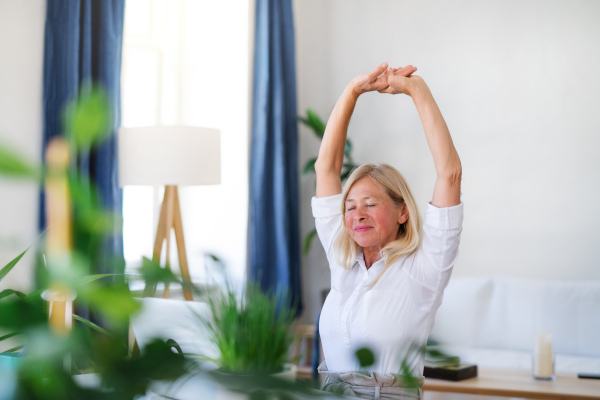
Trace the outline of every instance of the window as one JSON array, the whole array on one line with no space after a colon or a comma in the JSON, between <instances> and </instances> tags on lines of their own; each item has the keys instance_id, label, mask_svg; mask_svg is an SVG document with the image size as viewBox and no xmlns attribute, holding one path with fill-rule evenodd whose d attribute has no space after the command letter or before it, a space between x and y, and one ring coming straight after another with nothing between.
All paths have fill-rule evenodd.
<instances>
[{"instance_id":1,"label":"window","mask_svg":"<svg viewBox=\"0 0 600 400\"><path fill-rule=\"evenodd\" d=\"M221 130L221 185L212 186L179 187L188 261L193 281L205 280L203 261L205 253L215 254L223 260L233 280L242 280L245 275L248 205L249 92L250 72L250 2L219 2L204 0L128 0L126 6L122 76L122 125L127 127L157 125L189 125L216 128ZM142 256L151 257L163 188L129 186L124 188L124 236L125 256L128 270L137 266ZM178 265L176 252L172 251L171 265L176 271Z\"/></svg>"}]
</instances>

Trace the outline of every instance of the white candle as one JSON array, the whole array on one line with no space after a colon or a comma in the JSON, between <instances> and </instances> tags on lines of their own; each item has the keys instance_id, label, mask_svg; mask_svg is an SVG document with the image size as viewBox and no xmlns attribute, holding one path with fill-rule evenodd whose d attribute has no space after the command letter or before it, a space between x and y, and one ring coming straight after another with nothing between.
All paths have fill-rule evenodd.
<instances>
[{"instance_id":1,"label":"white candle","mask_svg":"<svg viewBox=\"0 0 600 400\"><path fill-rule=\"evenodd\" d=\"M552 334L537 334L535 339L533 371L533 374L535 378L551 379L554 374L552 350Z\"/></svg>"}]
</instances>

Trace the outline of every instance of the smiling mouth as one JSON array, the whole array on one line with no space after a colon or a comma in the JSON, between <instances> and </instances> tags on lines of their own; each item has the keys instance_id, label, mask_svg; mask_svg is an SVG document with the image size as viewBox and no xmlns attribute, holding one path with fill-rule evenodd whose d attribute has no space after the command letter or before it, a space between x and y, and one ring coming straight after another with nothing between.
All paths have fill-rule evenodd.
<instances>
[{"instance_id":1,"label":"smiling mouth","mask_svg":"<svg viewBox=\"0 0 600 400\"><path fill-rule=\"evenodd\" d=\"M373 228L369 226L360 226L355 228L355 231L361 233L359 232L364 232L369 230Z\"/></svg>"}]
</instances>

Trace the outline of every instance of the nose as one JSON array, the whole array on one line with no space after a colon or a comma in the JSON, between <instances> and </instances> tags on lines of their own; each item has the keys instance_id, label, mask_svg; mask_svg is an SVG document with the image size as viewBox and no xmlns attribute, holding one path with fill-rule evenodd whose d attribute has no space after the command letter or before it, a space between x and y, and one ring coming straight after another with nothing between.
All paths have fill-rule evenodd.
<instances>
[{"instance_id":1,"label":"nose","mask_svg":"<svg viewBox=\"0 0 600 400\"><path fill-rule=\"evenodd\" d=\"M358 206L356 212L356 218L360 221L366 219L366 207L362 206Z\"/></svg>"}]
</instances>

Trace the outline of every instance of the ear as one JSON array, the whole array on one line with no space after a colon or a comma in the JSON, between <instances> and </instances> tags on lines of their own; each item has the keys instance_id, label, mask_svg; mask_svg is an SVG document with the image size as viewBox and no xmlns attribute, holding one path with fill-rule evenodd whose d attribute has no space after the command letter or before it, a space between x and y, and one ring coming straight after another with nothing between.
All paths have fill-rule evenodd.
<instances>
[{"instance_id":1,"label":"ear","mask_svg":"<svg viewBox=\"0 0 600 400\"><path fill-rule=\"evenodd\" d=\"M404 224L408 219L409 218L409 214L408 209L406 205L406 203L405 202L402 206L401 211L399 215L398 221L400 225Z\"/></svg>"}]
</instances>

